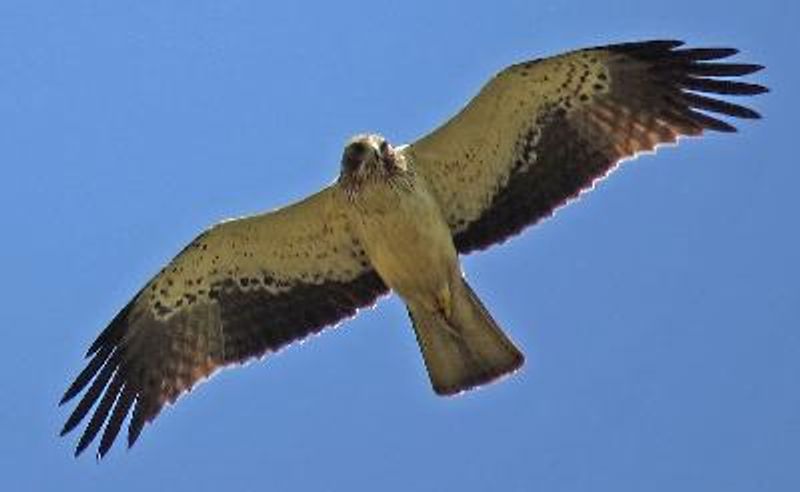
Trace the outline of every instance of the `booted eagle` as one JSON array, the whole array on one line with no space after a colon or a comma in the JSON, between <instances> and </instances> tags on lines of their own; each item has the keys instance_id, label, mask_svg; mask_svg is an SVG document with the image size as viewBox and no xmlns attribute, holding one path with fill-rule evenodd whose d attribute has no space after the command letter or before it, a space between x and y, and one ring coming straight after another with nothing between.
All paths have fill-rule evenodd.
<instances>
[{"instance_id":1,"label":"booted eagle","mask_svg":"<svg viewBox=\"0 0 800 492\"><path fill-rule=\"evenodd\" d=\"M63 395L62 404L84 392L62 429L63 436L92 413L77 446L77 456L103 431L97 455L105 456L129 414L128 445L133 445L144 427L168 405L221 368L263 357L351 316L393 289L405 301L434 391L441 395L455 394L492 381L521 367L524 357L487 311L463 277L458 256L499 243L546 217L606 176L620 161L685 136L699 136L705 131L733 132L735 127L713 115L743 118L760 118L752 109L713 97L753 95L768 90L760 85L730 79L759 71L761 65L720 62L738 52L728 48L685 49L680 41L662 40L595 47L513 65L499 72L453 119L414 143L395 147L379 135L358 135L346 143L337 182L302 201L268 213L221 222L202 233L141 289L92 343L86 355L88 362Z\"/></svg>"}]
</instances>

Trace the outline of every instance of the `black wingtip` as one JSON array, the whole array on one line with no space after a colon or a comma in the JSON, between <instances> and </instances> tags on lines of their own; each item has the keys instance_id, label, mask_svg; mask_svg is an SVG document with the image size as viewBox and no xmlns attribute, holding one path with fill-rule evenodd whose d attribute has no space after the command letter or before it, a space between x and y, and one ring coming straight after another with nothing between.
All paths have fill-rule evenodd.
<instances>
[{"instance_id":1,"label":"black wingtip","mask_svg":"<svg viewBox=\"0 0 800 492\"><path fill-rule=\"evenodd\" d=\"M681 86L689 90L727 95L739 96L764 94L768 88L758 84L737 81L692 77L685 78L679 82Z\"/></svg>"},{"instance_id":2,"label":"black wingtip","mask_svg":"<svg viewBox=\"0 0 800 492\"><path fill-rule=\"evenodd\" d=\"M128 437L127 441L127 445L128 449L132 448L138 439L140 435L143 428L143 424L139 423L132 422L129 427Z\"/></svg>"},{"instance_id":3,"label":"black wingtip","mask_svg":"<svg viewBox=\"0 0 800 492\"><path fill-rule=\"evenodd\" d=\"M647 70L667 93L668 104L674 104L670 117L678 124L683 125L683 134L698 135L702 129L727 133L738 131L734 126L706 113L746 119L760 119L761 115L753 109L717 98L716 96L752 96L769 92L768 88L760 84L742 81L736 78L759 72L765 68L762 64L729 62L725 59L739 53L739 49L728 47L676 48L681 45L663 40L616 45L611 49L621 49L628 56L647 64Z\"/></svg>"},{"instance_id":4,"label":"black wingtip","mask_svg":"<svg viewBox=\"0 0 800 492\"><path fill-rule=\"evenodd\" d=\"M69 388L62 396L58 403L58 407L64 406L63 405L74 397L74 395L70 394Z\"/></svg>"},{"instance_id":5,"label":"black wingtip","mask_svg":"<svg viewBox=\"0 0 800 492\"><path fill-rule=\"evenodd\" d=\"M732 77L749 75L760 71L766 68L762 65L739 63L734 63L698 62L692 61L683 66L687 73L693 76L714 77ZM680 61L686 63L682 58Z\"/></svg>"},{"instance_id":6,"label":"black wingtip","mask_svg":"<svg viewBox=\"0 0 800 492\"><path fill-rule=\"evenodd\" d=\"M685 41L681 40L673 39L662 39L660 40L654 40L641 43L640 44L642 48L657 49L668 50L672 50L681 46L685 45Z\"/></svg>"},{"instance_id":7,"label":"black wingtip","mask_svg":"<svg viewBox=\"0 0 800 492\"><path fill-rule=\"evenodd\" d=\"M71 432L80 422L85 414L85 413L82 409L78 409L81 410L80 414L77 410L73 412L65 423L60 432L60 436L64 437L63 436Z\"/></svg>"},{"instance_id":8,"label":"black wingtip","mask_svg":"<svg viewBox=\"0 0 800 492\"><path fill-rule=\"evenodd\" d=\"M684 45L685 41L674 39L660 39L647 41L622 43L605 46L598 48L606 49L611 51L634 55L639 54L662 54L670 52L676 48Z\"/></svg>"},{"instance_id":9,"label":"black wingtip","mask_svg":"<svg viewBox=\"0 0 800 492\"><path fill-rule=\"evenodd\" d=\"M705 129L711 130L724 133L736 133L738 130L733 125L710 116L690 109L685 110L685 115L689 117L694 121L699 124Z\"/></svg>"},{"instance_id":10,"label":"black wingtip","mask_svg":"<svg viewBox=\"0 0 800 492\"><path fill-rule=\"evenodd\" d=\"M59 401L58 406L61 407L66 403L74 398L85 386L85 384L81 385L77 384L76 385L77 379L64 393Z\"/></svg>"},{"instance_id":11,"label":"black wingtip","mask_svg":"<svg viewBox=\"0 0 800 492\"><path fill-rule=\"evenodd\" d=\"M713 98L690 92L684 92L681 97L680 102L693 108L734 117L749 119L760 119L761 115L756 111L750 108L718 99Z\"/></svg>"},{"instance_id":12,"label":"black wingtip","mask_svg":"<svg viewBox=\"0 0 800 492\"><path fill-rule=\"evenodd\" d=\"M62 437L69 433L74 427L74 425L72 428L68 428L65 424L59 432L59 437Z\"/></svg>"},{"instance_id":13,"label":"black wingtip","mask_svg":"<svg viewBox=\"0 0 800 492\"><path fill-rule=\"evenodd\" d=\"M116 329L114 326L113 321L112 324L102 332L96 338L87 350L83 358L88 358L93 356L102 346L111 345L107 341L110 336Z\"/></svg>"},{"instance_id":14,"label":"black wingtip","mask_svg":"<svg viewBox=\"0 0 800 492\"><path fill-rule=\"evenodd\" d=\"M104 347L116 346L127 332L129 328L128 323L128 316L136 301L141 292L141 290L124 308L119 311L109 324L96 338L90 346L85 355L86 358L93 356L99 350Z\"/></svg>"},{"instance_id":15,"label":"black wingtip","mask_svg":"<svg viewBox=\"0 0 800 492\"><path fill-rule=\"evenodd\" d=\"M78 445L77 445L74 453L74 457L77 458L83 453L90 443L92 441L82 437L79 441Z\"/></svg>"},{"instance_id":16,"label":"black wingtip","mask_svg":"<svg viewBox=\"0 0 800 492\"><path fill-rule=\"evenodd\" d=\"M675 55L692 59L698 61L728 58L739 53L739 50L735 48L725 47L714 47L710 48L688 48L673 51Z\"/></svg>"}]
</instances>

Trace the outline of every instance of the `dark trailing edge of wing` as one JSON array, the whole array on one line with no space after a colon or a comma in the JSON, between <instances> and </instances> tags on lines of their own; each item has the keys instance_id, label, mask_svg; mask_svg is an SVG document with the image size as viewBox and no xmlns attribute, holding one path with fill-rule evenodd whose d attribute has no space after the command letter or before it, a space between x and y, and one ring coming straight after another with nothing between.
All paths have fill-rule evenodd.
<instances>
[{"instance_id":1,"label":"dark trailing edge of wing","mask_svg":"<svg viewBox=\"0 0 800 492\"><path fill-rule=\"evenodd\" d=\"M621 56L610 64L611 78L610 91L573 115L556 106L533 122L533 128L519 137L520 152L512 168L512 175L505 187L497 190L490 205L479 218L453 236L458 252L465 253L486 248L551 215L555 210L580 194L613 169L619 161L643 151L653 150L657 144L675 142L677 137L699 135L705 130L735 133L736 127L708 113L737 118L755 119L761 117L754 109L707 96L712 95L746 96L768 92L767 88L757 84L709 77L735 77L755 73L762 69L762 65L721 62L717 61L735 55L739 50L728 48L678 49L684 42L669 40L604 46L581 51L605 50ZM627 63L626 72L619 69ZM525 156L536 156L532 162Z\"/></svg>"},{"instance_id":2,"label":"dark trailing edge of wing","mask_svg":"<svg viewBox=\"0 0 800 492\"><path fill-rule=\"evenodd\" d=\"M66 391L59 403L63 404L87 389L65 424L60 435L71 432L95 408L76 448L76 456L86 449L105 425L98 450L98 457L103 457L111 447L127 415L132 412L128 430L128 446L134 444L146 423L152 421L166 404L170 403L215 369L273 352L356 313L357 309L373 304L388 289L374 271L368 271L349 282L329 281L319 284L295 283L284 293L274 294L263 288L243 289L233 280L212 285L212 301L178 311L167 321L158 320L146 309L136 305L138 296L117 315L91 346L86 355L90 360ZM217 319L222 326L208 326L209 319Z\"/></svg>"}]
</instances>

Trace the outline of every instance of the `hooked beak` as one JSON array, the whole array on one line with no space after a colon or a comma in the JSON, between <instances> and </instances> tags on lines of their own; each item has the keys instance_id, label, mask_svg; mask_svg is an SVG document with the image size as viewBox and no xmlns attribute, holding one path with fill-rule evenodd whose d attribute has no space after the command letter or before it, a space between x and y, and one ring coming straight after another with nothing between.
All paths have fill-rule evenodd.
<instances>
[{"instance_id":1,"label":"hooked beak","mask_svg":"<svg viewBox=\"0 0 800 492\"><path fill-rule=\"evenodd\" d=\"M394 148L388 147L386 151L380 156L382 161L384 162L387 167L392 168L396 167L396 154Z\"/></svg>"}]
</instances>

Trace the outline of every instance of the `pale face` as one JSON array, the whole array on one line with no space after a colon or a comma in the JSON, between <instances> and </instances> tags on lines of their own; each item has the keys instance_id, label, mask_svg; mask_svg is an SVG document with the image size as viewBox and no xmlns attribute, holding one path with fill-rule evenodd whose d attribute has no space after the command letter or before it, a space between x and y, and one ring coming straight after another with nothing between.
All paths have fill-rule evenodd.
<instances>
[{"instance_id":1,"label":"pale face","mask_svg":"<svg viewBox=\"0 0 800 492\"><path fill-rule=\"evenodd\" d=\"M369 135L359 135L351 139L345 147L342 158L340 180L347 182L361 182L372 177L389 177L399 169L394 148L382 136L371 134Z\"/></svg>"}]
</instances>

